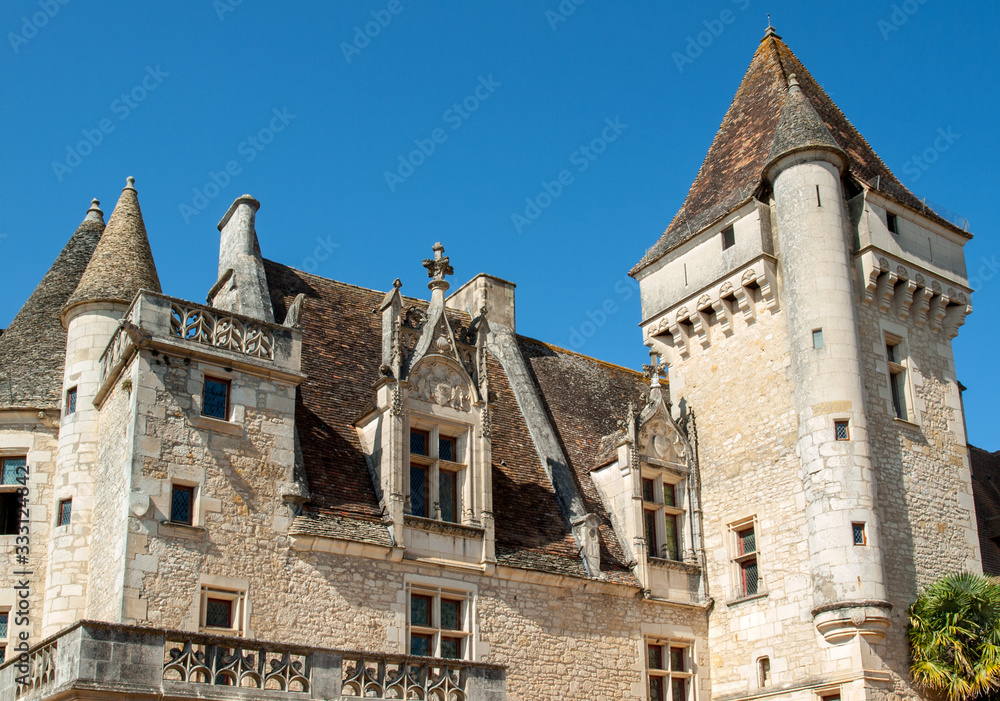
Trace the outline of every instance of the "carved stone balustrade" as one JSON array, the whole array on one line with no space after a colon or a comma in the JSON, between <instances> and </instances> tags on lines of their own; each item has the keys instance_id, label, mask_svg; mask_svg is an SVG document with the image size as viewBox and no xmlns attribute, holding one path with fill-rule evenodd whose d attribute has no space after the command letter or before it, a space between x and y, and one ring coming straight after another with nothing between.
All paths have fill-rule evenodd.
<instances>
[{"instance_id":1,"label":"carved stone balustrade","mask_svg":"<svg viewBox=\"0 0 1000 701\"><path fill-rule=\"evenodd\" d=\"M423 699L427 701L504 701L506 697L506 675L503 667L462 661L316 648L238 638L89 621L81 621L19 655L12 645L8 650L8 659L0 668L0 701L40 701L57 698L99 698L107 700L145 698L193 698L223 701L235 699L289 701L315 699L342 701L349 699Z\"/></svg>"}]
</instances>

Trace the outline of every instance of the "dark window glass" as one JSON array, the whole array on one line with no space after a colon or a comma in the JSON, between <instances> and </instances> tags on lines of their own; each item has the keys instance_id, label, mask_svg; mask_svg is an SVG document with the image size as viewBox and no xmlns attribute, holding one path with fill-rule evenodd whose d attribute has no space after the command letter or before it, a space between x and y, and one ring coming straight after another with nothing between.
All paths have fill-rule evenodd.
<instances>
[{"instance_id":1,"label":"dark window glass","mask_svg":"<svg viewBox=\"0 0 1000 701\"><path fill-rule=\"evenodd\" d=\"M77 388L75 387L70 389L67 393L66 404L66 415L70 414L75 413L76 409L77 397Z\"/></svg>"},{"instance_id":2,"label":"dark window glass","mask_svg":"<svg viewBox=\"0 0 1000 701\"><path fill-rule=\"evenodd\" d=\"M738 532L737 536L739 544L739 555L744 555L752 553L756 551L755 534L753 527Z\"/></svg>"},{"instance_id":3,"label":"dark window glass","mask_svg":"<svg viewBox=\"0 0 1000 701\"><path fill-rule=\"evenodd\" d=\"M770 662L768 657L764 657L759 660L759 687L766 687L770 681Z\"/></svg>"},{"instance_id":4,"label":"dark window glass","mask_svg":"<svg viewBox=\"0 0 1000 701\"><path fill-rule=\"evenodd\" d=\"M461 630L461 602L455 600L441 599L441 628L451 630Z\"/></svg>"},{"instance_id":5,"label":"dark window glass","mask_svg":"<svg viewBox=\"0 0 1000 701\"><path fill-rule=\"evenodd\" d=\"M849 423L846 421L835 421L835 434L836 440L849 440Z\"/></svg>"},{"instance_id":6,"label":"dark window glass","mask_svg":"<svg viewBox=\"0 0 1000 701\"><path fill-rule=\"evenodd\" d=\"M2 612L0 615L0 640L5 640L8 636L8 626L9 612Z\"/></svg>"},{"instance_id":7,"label":"dark window glass","mask_svg":"<svg viewBox=\"0 0 1000 701\"><path fill-rule=\"evenodd\" d=\"M410 639L411 643L411 654L421 656L432 656L431 644L432 640L431 635L416 634L412 634Z\"/></svg>"},{"instance_id":8,"label":"dark window glass","mask_svg":"<svg viewBox=\"0 0 1000 701\"><path fill-rule=\"evenodd\" d=\"M642 497L644 501L650 502L654 502L654 480L650 479L642 479Z\"/></svg>"},{"instance_id":9,"label":"dark window glass","mask_svg":"<svg viewBox=\"0 0 1000 701\"><path fill-rule=\"evenodd\" d=\"M676 506L677 499L676 496L676 485L667 483L663 483L663 503L668 506Z\"/></svg>"},{"instance_id":10,"label":"dark window glass","mask_svg":"<svg viewBox=\"0 0 1000 701\"><path fill-rule=\"evenodd\" d=\"M441 513L441 520L451 522L457 522L457 477L456 473L441 470L439 473L439 501Z\"/></svg>"},{"instance_id":11,"label":"dark window glass","mask_svg":"<svg viewBox=\"0 0 1000 701\"><path fill-rule=\"evenodd\" d=\"M26 458L20 457L15 458L2 458L2 477L0 477L0 483L5 485L20 484L22 479L26 477Z\"/></svg>"},{"instance_id":12,"label":"dark window glass","mask_svg":"<svg viewBox=\"0 0 1000 701\"><path fill-rule=\"evenodd\" d=\"M647 647L647 665L649 669L659 670L664 669L663 662L663 648L659 645L649 644Z\"/></svg>"},{"instance_id":13,"label":"dark window glass","mask_svg":"<svg viewBox=\"0 0 1000 701\"><path fill-rule=\"evenodd\" d=\"M450 461L457 461L457 450L456 439L441 437L439 440L439 459Z\"/></svg>"},{"instance_id":14,"label":"dark window glass","mask_svg":"<svg viewBox=\"0 0 1000 701\"><path fill-rule=\"evenodd\" d=\"M898 224L897 215L891 213L887 213L886 217L887 221L887 227L890 232L894 234L898 234Z\"/></svg>"},{"instance_id":15,"label":"dark window glass","mask_svg":"<svg viewBox=\"0 0 1000 701\"><path fill-rule=\"evenodd\" d=\"M428 455L429 439L429 435L426 431L411 430L410 435L410 450L411 454L424 455Z\"/></svg>"},{"instance_id":16,"label":"dark window glass","mask_svg":"<svg viewBox=\"0 0 1000 701\"><path fill-rule=\"evenodd\" d=\"M733 247L735 244L735 234L733 226L730 226L722 231L722 242L723 250Z\"/></svg>"},{"instance_id":17,"label":"dark window glass","mask_svg":"<svg viewBox=\"0 0 1000 701\"><path fill-rule=\"evenodd\" d=\"M441 657L447 659L459 659L461 656L461 638L445 637L441 637Z\"/></svg>"},{"instance_id":18,"label":"dark window glass","mask_svg":"<svg viewBox=\"0 0 1000 701\"><path fill-rule=\"evenodd\" d=\"M685 664L685 649L673 647L670 650L670 667L671 671L677 671L681 672L686 671Z\"/></svg>"},{"instance_id":19,"label":"dark window glass","mask_svg":"<svg viewBox=\"0 0 1000 701\"><path fill-rule=\"evenodd\" d=\"M411 513L416 516L427 517L427 468L415 465L411 465L410 472L410 491Z\"/></svg>"},{"instance_id":20,"label":"dark window glass","mask_svg":"<svg viewBox=\"0 0 1000 701\"><path fill-rule=\"evenodd\" d=\"M651 557L660 557L656 534L655 511L644 511L644 518L645 534L647 545L648 555Z\"/></svg>"},{"instance_id":21,"label":"dark window glass","mask_svg":"<svg viewBox=\"0 0 1000 701\"><path fill-rule=\"evenodd\" d=\"M205 379L203 397L203 415L224 420L228 420L228 399L230 382L206 377Z\"/></svg>"},{"instance_id":22,"label":"dark window glass","mask_svg":"<svg viewBox=\"0 0 1000 701\"><path fill-rule=\"evenodd\" d=\"M14 535L18 534L20 523L20 516L21 508L19 495L12 492L0 493L0 525L3 529L1 534L6 535Z\"/></svg>"},{"instance_id":23,"label":"dark window glass","mask_svg":"<svg viewBox=\"0 0 1000 701\"><path fill-rule=\"evenodd\" d=\"M757 593L758 589L758 569L756 559L744 562L740 564L743 590L744 595L749 596Z\"/></svg>"},{"instance_id":24,"label":"dark window glass","mask_svg":"<svg viewBox=\"0 0 1000 701\"><path fill-rule=\"evenodd\" d=\"M668 514L665 518L665 543L667 550L666 557L675 561L680 559L677 532L677 516Z\"/></svg>"},{"instance_id":25,"label":"dark window glass","mask_svg":"<svg viewBox=\"0 0 1000 701\"><path fill-rule=\"evenodd\" d=\"M905 418L904 413L904 406L902 384L903 377L901 373L890 373L890 379L891 393L894 413L897 418Z\"/></svg>"},{"instance_id":26,"label":"dark window glass","mask_svg":"<svg viewBox=\"0 0 1000 701\"><path fill-rule=\"evenodd\" d=\"M427 627L431 626L431 620L432 598L428 596L418 595L411 595L411 625L422 626Z\"/></svg>"},{"instance_id":27,"label":"dark window glass","mask_svg":"<svg viewBox=\"0 0 1000 701\"><path fill-rule=\"evenodd\" d=\"M58 520L57 526L62 526L70 524L71 520L71 499L67 499L59 501Z\"/></svg>"},{"instance_id":28,"label":"dark window glass","mask_svg":"<svg viewBox=\"0 0 1000 701\"><path fill-rule=\"evenodd\" d=\"M193 523L193 506L194 488L189 486L172 485L171 511L170 520L179 523L190 525Z\"/></svg>"},{"instance_id":29,"label":"dark window glass","mask_svg":"<svg viewBox=\"0 0 1000 701\"><path fill-rule=\"evenodd\" d=\"M206 604L206 627L225 628L232 628L232 601L230 600L208 598Z\"/></svg>"},{"instance_id":30,"label":"dark window glass","mask_svg":"<svg viewBox=\"0 0 1000 701\"><path fill-rule=\"evenodd\" d=\"M852 523L853 541L855 545L866 545L865 523Z\"/></svg>"},{"instance_id":31,"label":"dark window glass","mask_svg":"<svg viewBox=\"0 0 1000 701\"><path fill-rule=\"evenodd\" d=\"M665 701L664 678L651 676L649 680L650 692L650 698L654 701Z\"/></svg>"},{"instance_id":32,"label":"dark window glass","mask_svg":"<svg viewBox=\"0 0 1000 701\"><path fill-rule=\"evenodd\" d=\"M898 363L896 350L897 346L887 344L886 349L887 359L889 362Z\"/></svg>"},{"instance_id":33,"label":"dark window glass","mask_svg":"<svg viewBox=\"0 0 1000 701\"><path fill-rule=\"evenodd\" d=\"M672 678L671 683L672 701L685 701L686 697L686 678Z\"/></svg>"}]
</instances>

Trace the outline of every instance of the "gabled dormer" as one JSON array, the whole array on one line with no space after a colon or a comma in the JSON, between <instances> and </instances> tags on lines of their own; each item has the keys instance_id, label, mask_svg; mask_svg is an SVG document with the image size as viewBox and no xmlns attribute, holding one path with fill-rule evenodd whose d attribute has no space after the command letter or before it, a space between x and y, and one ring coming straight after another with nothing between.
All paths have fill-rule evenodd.
<instances>
[{"instance_id":1,"label":"gabled dormer","mask_svg":"<svg viewBox=\"0 0 1000 701\"><path fill-rule=\"evenodd\" d=\"M384 514L397 546L405 546L405 557L482 564L494 562L491 472L491 459L486 340L489 329L484 306L468 320L446 310L444 295L450 284L444 278L454 272L440 242L434 246L434 258L425 260L431 293L430 304L404 304L398 278L377 311L382 315L382 359L379 378L373 386L373 408L356 423L366 450Z\"/></svg>"}]
</instances>

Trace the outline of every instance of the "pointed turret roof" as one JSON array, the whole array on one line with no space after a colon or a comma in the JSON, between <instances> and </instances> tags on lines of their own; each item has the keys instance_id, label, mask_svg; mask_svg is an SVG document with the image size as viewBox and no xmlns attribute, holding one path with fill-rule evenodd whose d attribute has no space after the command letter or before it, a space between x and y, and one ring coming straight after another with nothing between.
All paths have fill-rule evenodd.
<instances>
[{"instance_id":1,"label":"pointed turret roof","mask_svg":"<svg viewBox=\"0 0 1000 701\"><path fill-rule=\"evenodd\" d=\"M160 293L160 285L144 224L134 184L134 178L129 177L98 246L78 285L66 305L63 315L71 308L84 302L111 301L129 304L141 288Z\"/></svg>"},{"instance_id":2,"label":"pointed turret roof","mask_svg":"<svg viewBox=\"0 0 1000 701\"><path fill-rule=\"evenodd\" d=\"M799 139L824 139L824 135L814 128L801 131L811 121L803 118L808 106L816 113L836 145L847 155L849 175L905 205L922 212L944 226L968 236L954 225L933 213L898 180L775 31L770 26L751 62L682 206L663 235L632 270L632 275L693 237L703 229L749 200L761 185L763 170L770 160L773 147L783 148L789 142ZM799 129L789 129L778 135L778 126L788 95L789 78L793 73L797 78L799 90L787 112L787 122L798 124Z\"/></svg>"},{"instance_id":3,"label":"pointed turret roof","mask_svg":"<svg viewBox=\"0 0 1000 701\"><path fill-rule=\"evenodd\" d=\"M768 159L769 165L789 154L810 149L824 149L832 151L844 157L843 151L802 91L795 74L790 74L786 99L781 111Z\"/></svg>"},{"instance_id":4,"label":"pointed turret roof","mask_svg":"<svg viewBox=\"0 0 1000 701\"><path fill-rule=\"evenodd\" d=\"M82 222L6 330L0 337L0 406L27 406L35 408L52 408L60 405L67 334L60 323L60 312L79 283L105 228L103 214L96 199Z\"/></svg>"}]
</instances>

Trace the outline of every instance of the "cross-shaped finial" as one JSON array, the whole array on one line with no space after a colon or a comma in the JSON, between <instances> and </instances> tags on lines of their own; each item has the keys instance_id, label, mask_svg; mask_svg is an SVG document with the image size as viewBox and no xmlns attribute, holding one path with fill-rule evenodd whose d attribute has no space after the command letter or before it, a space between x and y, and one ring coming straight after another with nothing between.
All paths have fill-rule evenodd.
<instances>
[{"instance_id":1,"label":"cross-shaped finial","mask_svg":"<svg viewBox=\"0 0 1000 701\"><path fill-rule=\"evenodd\" d=\"M428 271L428 275L435 281L443 281L445 276L454 274L454 270L450 264L448 256L443 256L444 248L440 242L436 242L432 248L434 252L434 259L424 259L423 265Z\"/></svg>"},{"instance_id":2,"label":"cross-shaped finial","mask_svg":"<svg viewBox=\"0 0 1000 701\"><path fill-rule=\"evenodd\" d=\"M659 361L659 355L652 351L650 354L651 364L643 364L643 372L644 376L651 380L651 387L657 387L660 385L659 378L665 375L667 368L667 364Z\"/></svg>"}]
</instances>

